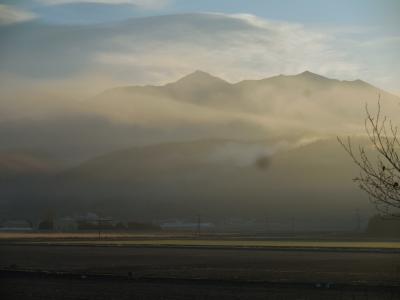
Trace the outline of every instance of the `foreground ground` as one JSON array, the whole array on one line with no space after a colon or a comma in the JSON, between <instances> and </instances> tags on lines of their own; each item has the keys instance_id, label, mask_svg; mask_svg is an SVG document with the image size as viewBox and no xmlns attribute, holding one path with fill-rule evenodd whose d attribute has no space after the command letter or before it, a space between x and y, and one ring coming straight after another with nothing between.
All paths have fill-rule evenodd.
<instances>
[{"instance_id":1,"label":"foreground ground","mask_svg":"<svg viewBox=\"0 0 400 300\"><path fill-rule=\"evenodd\" d=\"M175 243L156 243L154 238L146 237L147 243L122 242L117 240L104 240L99 242L80 240L77 246L77 240L3 240L0 244L0 299L283 299L400 299L400 254L395 246L379 249L375 247L350 247L346 249L334 247L300 247L243 246L232 246L232 241L215 245L211 242L201 245L201 239L163 238Z\"/></svg>"},{"instance_id":2,"label":"foreground ground","mask_svg":"<svg viewBox=\"0 0 400 300\"><path fill-rule=\"evenodd\" d=\"M215 281L204 282L159 280L149 281L141 281L106 278L99 279L81 278L33 277L27 275L0 277L1 299L33 299L37 300L46 299L116 299L120 300L129 299L214 299L222 300L227 299L311 300L395 300L400 299L400 290L393 288L345 286L327 288L323 286L309 286L297 284L285 284L285 285L262 283L225 282Z\"/></svg>"}]
</instances>

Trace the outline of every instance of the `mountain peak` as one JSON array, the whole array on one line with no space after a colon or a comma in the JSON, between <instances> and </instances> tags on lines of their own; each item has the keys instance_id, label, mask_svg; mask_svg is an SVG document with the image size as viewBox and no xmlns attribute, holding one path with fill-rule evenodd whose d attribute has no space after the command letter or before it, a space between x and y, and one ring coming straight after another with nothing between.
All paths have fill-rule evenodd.
<instances>
[{"instance_id":1,"label":"mountain peak","mask_svg":"<svg viewBox=\"0 0 400 300\"><path fill-rule=\"evenodd\" d=\"M228 83L224 80L201 70L197 70L183 77L174 83L196 84L219 84L223 83L227 84Z\"/></svg>"},{"instance_id":2,"label":"mountain peak","mask_svg":"<svg viewBox=\"0 0 400 300\"><path fill-rule=\"evenodd\" d=\"M304 72L298 74L301 76L312 76L319 75L308 70L305 70L307 71L302 71Z\"/></svg>"},{"instance_id":3,"label":"mountain peak","mask_svg":"<svg viewBox=\"0 0 400 300\"><path fill-rule=\"evenodd\" d=\"M332 84L338 81L339 80L323 76L312 72L307 70L303 72L296 75L293 75L293 78L295 78L308 82L318 84Z\"/></svg>"},{"instance_id":4,"label":"mountain peak","mask_svg":"<svg viewBox=\"0 0 400 300\"><path fill-rule=\"evenodd\" d=\"M329 79L325 77L320 75L307 70L303 72L296 75L294 76L306 78L319 79Z\"/></svg>"},{"instance_id":5,"label":"mountain peak","mask_svg":"<svg viewBox=\"0 0 400 300\"><path fill-rule=\"evenodd\" d=\"M202 76L213 77L212 75L204 71L200 70L195 70L195 71L187 75L188 76Z\"/></svg>"}]
</instances>

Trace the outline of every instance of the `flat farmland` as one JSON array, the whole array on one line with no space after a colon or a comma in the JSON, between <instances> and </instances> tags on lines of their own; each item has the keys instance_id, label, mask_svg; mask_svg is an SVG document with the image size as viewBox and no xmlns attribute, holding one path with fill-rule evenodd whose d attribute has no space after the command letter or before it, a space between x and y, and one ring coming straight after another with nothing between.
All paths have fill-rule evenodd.
<instances>
[{"instance_id":1,"label":"flat farmland","mask_svg":"<svg viewBox=\"0 0 400 300\"><path fill-rule=\"evenodd\" d=\"M206 248L132 247L70 246L38 245L0 245L1 267L6 268L11 266L18 269L56 271L86 273L126 275L130 272L137 278L164 278L230 280L259 281L316 282L387 284L396 283L400 278L400 255L395 253L320 251L299 251L252 249Z\"/></svg>"},{"instance_id":2,"label":"flat farmland","mask_svg":"<svg viewBox=\"0 0 400 300\"><path fill-rule=\"evenodd\" d=\"M146 233L108 232L34 232L30 233L22 232L0 232L0 243L12 244L74 246L97 246L168 247L220 248L268 249L301 250L317 250L325 251L334 250L353 251L400 252L400 240L394 240L386 241L363 238L355 240L350 238L334 238L321 236L315 237L300 236L296 237L289 237L275 236L265 237L234 235L207 235L199 236L195 234L179 233L156 233L152 234Z\"/></svg>"},{"instance_id":3,"label":"flat farmland","mask_svg":"<svg viewBox=\"0 0 400 300\"><path fill-rule=\"evenodd\" d=\"M245 237L225 238L208 238L188 236L115 236L98 238L94 235L74 237L39 236L26 238L1 239L0 246L1 288L7 299L23 299L30 294L34 300L48 297L54 290L60 293L55 299L77 299L77 292L83 299L110 299L112 294L118 299L400 299L399 289L400 281L400 255L397 242L368 241L296 240L263 240ZM99 293L105 297L99 298Z\"/></svg>"}]
</instances>

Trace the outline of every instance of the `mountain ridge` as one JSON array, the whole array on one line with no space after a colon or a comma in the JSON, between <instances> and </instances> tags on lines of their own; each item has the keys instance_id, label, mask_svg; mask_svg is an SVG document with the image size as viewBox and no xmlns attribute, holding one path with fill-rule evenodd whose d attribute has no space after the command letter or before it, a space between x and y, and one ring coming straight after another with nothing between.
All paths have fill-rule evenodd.
<instances>
[{"instance_id":1,"label":"mountain ridge","mask_svg":"<svg viewBox=\"0 0 400 300\"><path fill-rule=\"evenodd\" d=\"M315 80L328 80L333 82L358 83L366 84L379 89L379 88L365 81L358 78L351 80L342 80L335 78L325 76L306 70L296 74L289 74L291 75L283 74L273 75L268 77L264 77L257 79L246 79L240 80L236 82L230 82L222 78L200 69L198 69L180 77L174 81L169 82L164 84L158 84L130 85L118 86L113 88L107 89L105 91L117 89L134 88L143 88L147 87L154 88L164 87L176 84L189 79L192 80L206 79L210 81L222 82L226 83L230 85L236 85L240 84L244 82L262 82L268 80L280 78L305 78Z\"/></svg>"},{"instance_id":2,"label":"mountain ridge","mask_svg":"<svg viewBox=\"0 0 400 300\"><path fill-rule=\"evenodd\" d=\"M400 102L400 98L359 79L353 80L342 80L329 78L309 71L305 71L294 75L279 75L261 79L247 80L231 83L203 71L197 70L187 75L182 77L176 81L164 85L126 86L107 90L93 98L107 104L110 98L114 101L121 100L120 106L124 107L138 100L142 105L145 100L155 102L160 100L194 104L198 106L221 110L255 114L269 114L273 117L287 118L291 120L301 117L301 122L308 114L311 119L319 115L336 113L336 111L349 110L348 104L350 99L354 99L360 104L360 108L367 102L376 102L379 94L390 102ZM337 106L331 112L322 104L329 101L331 106ZM361 109L353 112L358 116ZM318 113L313 112L318 109Z\"/></svg>"}]
</instances>

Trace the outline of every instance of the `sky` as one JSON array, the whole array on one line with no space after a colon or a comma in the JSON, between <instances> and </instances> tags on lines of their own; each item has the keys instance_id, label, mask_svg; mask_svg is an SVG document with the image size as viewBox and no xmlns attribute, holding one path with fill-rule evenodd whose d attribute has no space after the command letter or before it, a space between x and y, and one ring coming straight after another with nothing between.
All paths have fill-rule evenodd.
<instances>
[{"instance_id":1,"label":"sky","mask_svg":"<svg viewBox=\"0 0 400 300\"><path fill-rule=\"evenodd\" d=\"M348 80L361 79L394 93L400 94L400 65L399 61L400 45L400 0L341 0L333 1L309 0L237 1L217 0L44 0L0 0L0 39L4 45L0 51L0 79L8 84L12 80L44 85L47 81L78 85L92 78L96 78L96 85L147 84L160 84L172 81L199 68L232 82L250 78L262 78L280 74L293 74L308 70L325 76ZM71 32L71 28L79 28L79 34ZM110 34L111 28L119 28ZM58 37L54 32L62 32Z\"/></svg>"}]
</instances>

